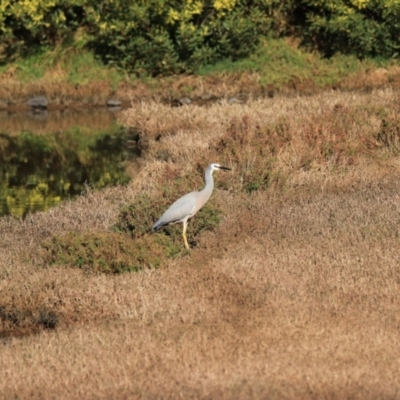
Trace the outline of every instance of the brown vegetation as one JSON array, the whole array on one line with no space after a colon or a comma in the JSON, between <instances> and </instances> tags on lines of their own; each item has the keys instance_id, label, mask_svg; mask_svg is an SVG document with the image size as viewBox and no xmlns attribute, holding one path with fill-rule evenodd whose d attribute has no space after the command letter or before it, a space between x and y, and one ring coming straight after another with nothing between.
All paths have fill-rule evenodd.
<instances>
[{"instance_id":1,"label":"brown vegetation","mask_svg":"<svg viewBox=\"0 0 400 400\"><path fill-rule=\"evenodd\" d=\"M66 81L65 72L59 68L51 69L40 78L27 82L20 79L12 68L0 75L0 109L17 110L28 109L25 103L31 96L44 95L49 99L49 109L55 110L68 108L77 109L84 107L105 106L107 100L111 98L119 98L125 107L133 103L154 101L166 104L179 105L179 99L189 96L194 104L201 105L214 103L222 99L234 99L241 102L259 98L281 96L314 95L330 89L366 91L381 89L388 87L399 88L400 84L400 70L398 66L393 65L386 68L363 69L353 73L349 73L333 83L318 84L310 79L294 78L287 82L266 85L261 82L261 75L256 72L222 72L205 76L191 75L180 75L146 81L123 79L118 84L109 82L106 78L84 82L79 85Z\"/></svg>"},{"instance_id":2,"label":"brown vegetation","mask_svg":"<svg viewBox=\"0 0 400 400\"><path fill-rule=\"evenodd\" d=\"M131 185L92 192L45 213L33 214L23 221L0 218L0 316L2 335L0 369L6 373L0 383L2 398L303 398L397 398L399 390L400 347L398 343L400 255L396 252L400 223L399 104L397 92L388 89L367 94L326 93L306 98L277 98L230 105L225 103L202 108L194 106L171 108L155 103L137 105L123 114L123 120L147 138L149 146L142 159L142 169ZM203 168L210 162L221 162L234 168L232 173L214 175L218 186L209 203L220 211L220 225L197 235L190 254L183 252L171 259L157 248L161 266L134 273L105 274L88 264L81 270L48 258L49 243L57 243L60 256L65 249L83 250L74 243L101 236L104 257L116 257L111 250L126 232L132 233L132 247L144 239L151 254L152 242L166 233L149 235L144 231L149 222L139 211L144 194L156 205L202 186ZM121 223L122 214L136 227L136 234ZM189 241L194 238L194 220L188 230ZM41 334L17 338L31 331ZM123 213L128 208L139 212Z\"/></svg>"},{"instance_id":3,"label":"brown vegetation","mask_svg":"<svg viewBox=\"0 0 400 400\"><path fill-rule=\"evenodd\" d=\"M105 105L107 99L112 95L113 91L108 83L100 81L96 81L82 85L76 85L66 82L54 82L51 78L50 80L45 77L38 81L26 83L2 73L0 80L1 84L0 95L0 109L13 109L17 110L22 107L29 108L24 104L30 97L40 95L45 95L50 102L49 108L60 109L68 107L77 108L84 106L94 106Z\"/></svg>"}]
</instances>

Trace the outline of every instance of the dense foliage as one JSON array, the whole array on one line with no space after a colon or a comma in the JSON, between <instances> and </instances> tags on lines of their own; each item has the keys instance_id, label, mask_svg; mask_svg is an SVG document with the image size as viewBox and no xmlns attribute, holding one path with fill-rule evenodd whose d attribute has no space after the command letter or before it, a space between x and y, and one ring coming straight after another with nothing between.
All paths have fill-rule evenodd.
<instances>
[{"instance_id":1,"label":"dense foliage","mask_svg":"<svg viewBox=\"0 0 400 400\"><path fill-rule=\"evenodd\" d=\"M201 66L223 59L235 60L250 54L262 36L297 35L303 43L313 46L329 56L338 52L355 54L359 57L397 57L400 40L400 0L291 0L284 2L277 0L191 0L184 2L173 0L139 0L135 1L115 0L3 0L0 4L0 30L2 38L0 48L0 61L4 63L15 57L44 46L54 46L60 44L83 46L93 49L105 62L139 74L155 75L194 71Z\"/></svg>"},{"instance_id":2,"label":"dense foliage","mask_svg":"<svg viewBox=\"0 0 400 400\"><path fill-rule=\"evenodd\" d=\"M304 41L313 45L325 54L329 56L339 52L345 54L354 54L361 58L366 57L397 57L400 44L400 0L392 0L303 0L298 2L301 17L297 23L299 27L305 27L301 33Z\"/></svg>"}]
</instances>

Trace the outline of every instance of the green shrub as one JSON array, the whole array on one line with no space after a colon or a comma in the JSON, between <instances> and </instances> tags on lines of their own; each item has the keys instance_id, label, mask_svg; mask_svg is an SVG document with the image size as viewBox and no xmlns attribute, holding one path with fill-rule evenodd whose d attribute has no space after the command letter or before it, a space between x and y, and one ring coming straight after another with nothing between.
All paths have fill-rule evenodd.
<instances>
[{"instance_id":1,"label":"green shrub","mask_svg":"<svg viewBox=\"0 0 400 400\"><path fill-rule=\"evenodd\" d=\"M257 43L261 35L270 32L276 24L276 6L280 3L276 0L263 1L237 0L202 0L182 2L175 0L167 2L156 0L128 2L124 0L105 0L101 1L87 0L36 0L28 2L16 2L5 0L0 4L0 31L2 35L2 44L0 48L0 60L9 61L11 56L39 50L43 46L54 46L61 43L74 44L78 47L87 46L92 49L106 62L134 72L153 75L195 70L198 66L211 63L222 58L236 59L248 55Z\"/></svg>"},{"instance_id":2,"label":"green shrub","mask_svg":"<svg viewBox=\"0 0 400 400\"><path fill-rule=\"evenodd\" d=\"M163 75L184 72L196 72L203 66L212 64L220 60L234 61L250 55L263 37L299 36L304 44L314 47L329 56L339 53L355 55L360 58L369 57L398 57L400 42L400 2L393 0L291 0L283 2L278 0L193 0L184 2L176 0L127 1L123 0L43 0L21 1L3 0L0 4L0 32L2 39L0 46L0 63L8 62L14 57L31 53L41 53L44 49L62 45L91 49L106 63L140 75Z\"/></svg>"},{"instance_id":3,"label":"green shrub","mask_svg":"<svg viewBox=\"0 0 400 400\"><path fill-rule=\"evenodd\" d=\"M113 2L111 6L107 1L92 7L88 15L90 19L90 31L95 39L91 44L97 53L109 63L121 65L126 69L153 75L174 73L186 71L193 71L201 65L208 64L222 58L236 59L248 55L257 43L261 33L267 31L273 21L263 1L254 1L223 0L211 2L203 0L183 2L179 1L162 2L158 0L131 3L120 1Z\"/></svg>"},{"instance_id":4,"label":"green shrub","mask_svg":"<svg viewBox=\"0 0 400 400\"><path fill-rule=\"evenodd\" d=\"M336 53L349 54L354 54L361 58L368 57L397 57L399 53L400 37L400 2L390 0L360 0L356 1L338 0L321 1L317 0L299 0L297 4L297 28L305 43L315 46L327 56L331 56Z\"/></svg>"},{"instance_id":5,"label":"green shrub","mask_svg":"<svg viewBox=\"0 0 400 400\"><path fill-rule=\"evenodd\" d=\"M0 4L0 30L2 38L2 42L0 46L0 62L7 62L14 56L31 52L40 51L40 46L46 45L53 46L57 45L60 41L70 39L84 21L84 7L82 7L83 0L43 0L19 1L3 0Z\"/></svg>"},{"instance_id":6,"label":"green shrub","mask_svg":"<svg viewBox=\"0 0 400 400\"><path fill-rule=\"evenodd\" d=\"M175 254L174 249L170 249L170 244L164 238L156 237L142 237L133 241L128 235L112 232L106 232L100 233L90 232L79 234L70 232L62 236L56 236L43 242L44 256L45 261L50 264L64 265L82 269L89 272L112 274L130 271L137 271L146 268L155 268L159 266L161 262L165 257L164 252L165 246L170 250L168 255Z\"/></svg>"}]
</instances>

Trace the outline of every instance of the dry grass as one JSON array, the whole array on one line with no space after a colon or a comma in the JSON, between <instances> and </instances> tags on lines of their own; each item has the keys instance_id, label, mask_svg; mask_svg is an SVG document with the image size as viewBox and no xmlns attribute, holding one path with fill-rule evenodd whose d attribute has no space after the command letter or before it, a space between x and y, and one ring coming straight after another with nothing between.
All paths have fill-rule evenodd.
<instances>
[{"instance_id":1,"label":"dry grass","mask_svg":"<svg viewBox=\"0 0 400 400\"><path fill-rule=\"evenodd\" d=\"M204 76L194 75L180 75L146 81L134 80L121 76L116 80L112 76L111 70L104 69L96 70L95 66L91 65L92 74L84 68L78 76L82 83L74 83L67 77L68 73L59 63L48 68L42 77L28 80L21 80L17 73L17 67L12 66L0 75L0 109L19 109L25 107L25 103L31 96L44 95L49 99L49 108L79 108L83 106L104 106L108 98L118 98L125 104L154 101L176 104L180 98L188 96L197 104L203 105L224 99L235 98L242 101L283 95L293 97L300 95L314 95L330 89L369 91L391 87L400 88L400 70L398 66L393 65L382 68L361 69L353 73L349 73L335 83L320 85L310 79L296 77L296 73L288 82L284 80L279 84L262 84L264 72L246 71L239 72L227 71ZM316 66L315 75L321 73Z\"/></svg>"},{"instance_id":2,"label":"dry grass","mask_svg":"<svg viewBox=\"0 0 400 400\"><path fill-rule=\"evenodd\" d=\"M387 399L399 397L399 307L400 257L396 250L399 240L400 212L400 165L396 149L398 93L388 90L369 94L328 93L314 97L257 101L244 105L215 105L209 108L184 107L172 110L156 104L138 106L124 115L127 122L149 135L149 148L140 173L131 186L90 193L49 212L32 215L24 221L0 218L0 316L3 335L0 363L5 378L0 381L1 398L277 398ZM164 262L159 269L119 275L95 275L59 266L43 266L39 248L43 240L72 231L81 234L91 230L109 233L121 206L133 201L142 192L154 197L170 179L199 174L198 167L220 159L234 167L234 173L216 176L219 186L210 201L222 209L223 220L215 231L203 233L189 255ZM251 170L262 171L264 157L271 171L279 171L285 179L253 191L245 191L245 183L254 179ZM35 328L39 335L15 337ZM160 160L161 153L169 152L168 162ZM56 330L48 329L56 318ZM256 155L266 146L262 157Z\"/></svg>"},{"instance_id":3,"label":"dry grass","mask_svg":"<svg viewBox=\"0 0 400 400\"><path fill-rule=\"evenodd\" d=\"M108 83L101 81L96 81L82 85L76 85L66 82L52 82L45 79L40 81L27 83L16 79L10 78L3 74L0 81L2 83L0 91L0 108L3 108L23 105L30 97L40 95L45 95L48 99L52 107L68 107L97 106L104 106L108 98L112 96L113 90Z\"/></svg>"}]
</instances>

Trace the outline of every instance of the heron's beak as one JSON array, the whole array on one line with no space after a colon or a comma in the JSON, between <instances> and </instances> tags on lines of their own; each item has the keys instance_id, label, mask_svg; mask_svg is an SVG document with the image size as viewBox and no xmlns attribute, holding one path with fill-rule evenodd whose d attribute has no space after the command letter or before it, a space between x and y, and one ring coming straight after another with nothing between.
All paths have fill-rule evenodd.
<instances>
[{"instance_id":1,"label":"heron's beak","mask_svg":"<svg viewBox=\"0 0 400 400\"><path fill-rule=\"evenodd\" d=\"M230 170L232 169L227 167L221 166L220 166L217 168L224 170Z\"/></svg>"}]
</instances>

